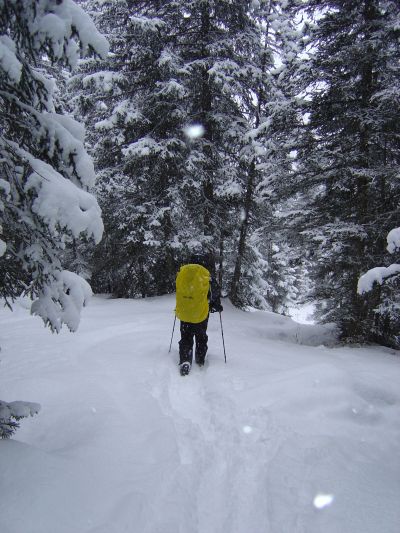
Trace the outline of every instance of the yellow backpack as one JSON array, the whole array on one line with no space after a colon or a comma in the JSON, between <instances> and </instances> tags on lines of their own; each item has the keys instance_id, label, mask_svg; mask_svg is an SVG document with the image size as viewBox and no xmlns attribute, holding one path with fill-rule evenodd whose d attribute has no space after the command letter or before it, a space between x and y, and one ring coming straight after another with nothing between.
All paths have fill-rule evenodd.
<instances>
[{"instance_id":1,"label":"yellow backpack","mask_svg":"<svg viewBox=\"0 0 400 533\"><path fill-rule=\"evenodd\" d=\"M179 320L191 323L199 323L205 320L209 313L208 293L210 286L210 272L204 267L197 264L188 264L181 267L176 278L176 306L175 313Z\"/></svg>"}]
</instances>

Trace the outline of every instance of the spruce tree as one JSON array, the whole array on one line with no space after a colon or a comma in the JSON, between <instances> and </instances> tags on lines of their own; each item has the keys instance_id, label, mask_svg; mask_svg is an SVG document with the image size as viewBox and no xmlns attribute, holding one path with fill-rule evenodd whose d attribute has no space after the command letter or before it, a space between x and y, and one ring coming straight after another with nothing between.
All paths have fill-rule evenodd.
<instances>
[{"instance_id":1,"label":"spruce tree","mask_svg":"<svg viewBox=\"0 0 400 533\"><path fill-rule=\"evenodd\" d=\"M297 97L301 91L300 56L302 48L301 33L296 26L292 3L279 0L270 0L259 3L252 15L256 23L257 36L253 44L254 63L257 70L256 82L250 90L252 98L243 102L246 110L245 115L248 119L246 132L241 141L241 153L240 164L244 171L244 192L241 203L241 216L236 258L230 293L232 301L239 306L245 305L249 298L263 300L263 308L284 309L286 296L292 290L286 285L288 293L284 290L283 271L278 272L279 261L274 261L271 251L274 247L286 247L287 237L281 227L285 222L283 216L278 221L276 214L283 195L282 189L292 172L292 158L290 154L295 149L299 125ZM251 247L256 241L260 243L256 250ZM253 239L262 232L263 238ZM280 285L273 288L274 281Z\"/></svg>"},{"instance_id":2,"label":"spruce tree","mask_svg":"<svg viewBox=\"0 0 400 533\"><path fill-rule=\"evenodd\" d=\"M72 1L44 1L18 0L0 3L0 131L0 210L2 231L0 246L0 295L9 303L22 292L36 298L31 311L39 315L57 332L65 322L72 331L78 327L80 309L90 293L90 286L74 273L65 270L62 260L63 249L70 240L85 234L96 241L100 240L102 232L100 210L95 199L88 191L94 182L93 164L84 147L84 128L70 117L63 115L57 102L57 88L50 72L50 64L68 68L75 67L80 54L107 53L107 41L98 32L89 17Z\"/></svg>"},{"instance_id":3,"label":"spruce tree","mask_svg":"<svg viewBox=\"0 0 400 533\"><path fill-rule=\"evenodd\" d=\"M63 255L67 243L84 235L97 241L101 239L102 225L99 206L89 191L94 181L93 163L84 148L84 127L64 114L59 103L53 68L74 68L80 54L107 54L108 43L98 32L89 17L71 0L15 0L0 2L0 296L10 307L16 297L25 294L33 298L32 313L39 315L53 331L59 331L64 323L73 331L78 328L80 311L91 293L89 285L75 273L65 270ZM21 419L38 413L40 405L27 402L0 402L0 438L10 438L17 428Z\"/></svg>"},{"instance_id":4,"label":"spruce tree","mask_svg":"<svg viewBox=\"0 0 400 533\"><path fill-rule=\"evenodd\" d=\"M105 4L90 1L91 9L97 8L99 23L110 37L112 53L109 59L97 73L92 64L82 65L81 72L71 81L70 90L76 93L74 100L78 114L85 117L91 127L91 142L99 176L97 191L105 223L105 235L102 243L95 251L92 263L92 281L96 290L111 292L119 296L144 296L172 291L173 281L170 274L176 270L174 260L175 250L181 246L176 239L177 228L173 229L171 212L180 210L178 168L187 149L181 122L180 101L182 97L182 88L177 80L175 59L168 46L167 24L154 15L152 3L136 4L109 2ZM179 218L178 223L184 227L186 223Z\"/></svg>"},{"instance_id":5,"label":"spruce tree","mask_svg":"<svg viewBox=\"0 0 400 533\"><path fill-rule=\"evenodd\" d=\"M106 226L105 237L95 260L94 284L106 291L112 279L113 291L121 295L150 295L173 290L177 264L188 256L189 250L197 246L216 251L224 245L233 260L235 234L241 212L240 195L246 179L238 155L242 147L242 138L248 129L245 101L249 101L254 87L258 86L259 78L254 59L259 37L255 25L250 2L149 2L123 3L121 9L123 21L109 17L112 58L111 70L120 80L115 77L115 103L110 104L97 93L87 86L88 74L82 73L86 89L75 101L90 102L94 93L104 105L104 118L93 123L93 148L100 179L98 189ZM113 37L112 23L119 28L118 36ZM92 79L99 80L92 72Z\"/></svg>"},{"instance_id":6,"label":"spruce tree","mask_svg":"<svg viewBox=\"0 0 400 533\"><path fill-rule=\"evenodd\" d=\"M310 104L302 110L309 115L308 130L299 149L299 161L302 166L302 179L297 179L301 188L314 197L304 222L309 240L309 249L314 258L314 295L321 302L319 314L324 321L338 322L344 339L376 339L381 336L383 324L379 312L375 314L377 300L362 299L357 293L357 282L360 275L367 268L385 261L384 236L395 223L397 205L395 199L398 193L399 135L399 101L397 97L399 86L399 8L397 2L376 0L338 1L307 0L304 4L312 21L310 34L309 89Z\"/></svg>"}]
</instances>

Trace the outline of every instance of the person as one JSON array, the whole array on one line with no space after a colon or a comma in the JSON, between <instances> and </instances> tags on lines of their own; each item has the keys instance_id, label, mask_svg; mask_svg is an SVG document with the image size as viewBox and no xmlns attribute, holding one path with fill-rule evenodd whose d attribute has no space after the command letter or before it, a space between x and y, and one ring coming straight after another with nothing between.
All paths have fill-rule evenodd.
<instances>
[{"instance_id":1,"label":"person","mask_svg":"<svg viewBox=\"0 0 400 533\"><path fill-rule=\"evenodd\" d=\"M176 283L177 290L176 315L180 322L180 328L181 338L179 342L179 364L181 376L190 373L193 357L194 339L195 341L195 363L200 366L204 365L208 347L208 339L207 330L209 313L222 312L220 288L215 278L215 268L212 254L196 254L191 256L188 263L181 267L178 273Z\"/></svg>"}]
</instances>

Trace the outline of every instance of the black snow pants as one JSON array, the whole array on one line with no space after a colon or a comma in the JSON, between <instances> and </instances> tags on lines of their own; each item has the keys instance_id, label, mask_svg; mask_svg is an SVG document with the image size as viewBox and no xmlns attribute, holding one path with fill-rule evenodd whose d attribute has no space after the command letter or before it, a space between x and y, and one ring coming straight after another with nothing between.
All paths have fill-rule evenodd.
<instances>
[{"instance_id":1,"label":"black snow pants","mask_svg":"<svg viewBox=\"0 0 400 533\"><path fill-rule=\"evenodd\" d=\"M181 339L179 343L179 348L180 364L188 362L192 365L193 351L193 342L195 337L195 359L196 363L202 365L204 362L208 347L207 343L208 339L207 333L208 317L204 321L195 324L181 321L180 325Z\"/></svg>"}]
</instances>

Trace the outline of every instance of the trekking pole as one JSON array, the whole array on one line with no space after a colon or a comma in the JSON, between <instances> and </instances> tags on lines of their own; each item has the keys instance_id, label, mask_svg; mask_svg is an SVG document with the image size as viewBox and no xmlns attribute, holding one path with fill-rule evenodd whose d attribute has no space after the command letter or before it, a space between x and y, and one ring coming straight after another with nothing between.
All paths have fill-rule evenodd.
<instances>
[{"instance_id":1,"label":"trekking pole","mask_svg":"<svg viewBox=\"0 0 400 533\"><path fill-rule=\"evenodd\" d=\"M224 336L222 323L222 319L221 312L219 312L221 328L222 340L223 344L224 354L225 363L227 363L226 353L224 340Z\"/></svg>"},{"instance_id":2,"label":"trekking pole","mask_svg":"<svg viewBox=\"0 0 400 533\"><path fill-rule=\"evenodd\" d=\"M176 320L176 314L175 316L173 326L173 328L171 338L169 349L169 353L168 351L169 354L171 350L172 343L174 332Z\"/></svg>"}]
</instances>

